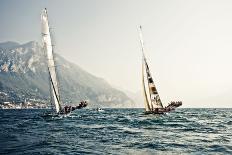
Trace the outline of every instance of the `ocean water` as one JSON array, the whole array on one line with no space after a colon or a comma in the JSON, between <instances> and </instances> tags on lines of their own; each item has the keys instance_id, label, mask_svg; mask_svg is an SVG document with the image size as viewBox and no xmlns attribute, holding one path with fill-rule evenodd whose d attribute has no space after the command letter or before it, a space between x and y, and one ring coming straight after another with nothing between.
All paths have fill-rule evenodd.
<instances>
[{"instance_id":1,"label":"ocean water","mask_svg":"<svg viewBox=\"0 0 232 155\"><path fill-rule=\"evenodd\" d=\"M143 109L106 109L102 113L91 109L75 110L71 115L64 117L59 117L45 116L46 110L24 110L0 110L0 154L80 154L170 154L232 154L232 109L177 109L175 112L160 116L154 115L143 115Z\"/></svg>"}]
</instances>

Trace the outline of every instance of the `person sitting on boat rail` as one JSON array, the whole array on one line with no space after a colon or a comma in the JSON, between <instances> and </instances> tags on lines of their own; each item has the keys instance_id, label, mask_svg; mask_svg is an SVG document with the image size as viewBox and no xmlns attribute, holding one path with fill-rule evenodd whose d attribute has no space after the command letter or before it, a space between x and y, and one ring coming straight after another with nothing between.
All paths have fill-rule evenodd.
<instances>
[{"instance_id":1,"label":"person sitting on boat rail","mask_svg":"<svg viewBox=\"0 0 232 155\"><path fill-rule=\"evenodd\" d=\"M154 111L157 113L158 113L159 109L157 108L156 107Z\"/></svg>"},{"instance_id":2,"label":"person sitting on boat rail","mask_svg":"<svg viewBox=\"0 0 232 155\"><path fill-rule=\"evenodd\" d=\"M69 106L65 105L67 106L64 106L63 110L64 114L66 114L70 112L70 110Z\"/></svg>"},{"instance_id":3,"label":"person sitting on boat rail","mask_svg":"<svg viewBox=\"0 0 232 155\"><path fill-rule=\"evenodd\" d=\"M88 105L87 101L81 101L79 105L75 107L77 108L75 109L80 109L86 107Z\"/></svg>"}]
</instances>

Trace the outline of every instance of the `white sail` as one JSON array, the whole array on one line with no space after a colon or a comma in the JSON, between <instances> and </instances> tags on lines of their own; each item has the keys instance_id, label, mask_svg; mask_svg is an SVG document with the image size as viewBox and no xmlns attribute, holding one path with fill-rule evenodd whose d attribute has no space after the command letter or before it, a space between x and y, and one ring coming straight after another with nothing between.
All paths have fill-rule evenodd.
<instances>
[{"instance_id":1,"label":"white sail","mask_svg":"<svg viewBox=\"0 0 232 155\"><path fill-rule=\"evenodd\" d=\"M152 109L157 108L163 108L163 106L161 101L157 90L152 77L147 63L145 57L144 58L144 65L146 69L146 74L148 87L148 91L150 95L150 99L151 107Z\"/></svg>"},{"instance_id":2,"label":"white sail","mask_svg":"<svg viewBox=\"0 0 232 155\"><path fill-rule=\"evenodd\" d=\"M61 105L59 89L58 84L57 76L56 71L54 58L53 53L53 49L52 42L51 38L49 25L47 11L45 8L42 12L41 16L42 26L42 39L43 47L47 56L48 70L50 82L51 92L51 98L52 104L56 105L55 106L56 111L58 114L61 110Z\"/></svg>"},{"instance_id":3,"label":"white sail","mask_svg":"<svg viewBox=\"0 0 232 155\"><path fill-rule=\"evenodd\" d=\"M141 48L143 57L142 64L142 79L143 91L144 99L145 111L151 111L151 103L149 98L148 100L148 96L147 96L149 92L147 92L147 89L145 84L146 84L144 76L144 45L141 29L141 25L140 27L139 33Z\"/></svg>"},{"instance_id":4,"label":"white sail","mask_svg":"<svg viewBox=\"0 0 232 155\"><path fill-rule=\"evenodd\" d=\"M156 88L152 77L150 72L149 67L147 63L146 58L144 54L145 50L144 45L142 33L142 28L140 25L140 40L142 51L143 57L142 70L143 78L142 83L143 81L143 86L145 101L145 109L146 111L150 111L154 109L155 108L163 108L163 106ZM146 74L144 73L144 69L146 70ZM147 87L145 86L146 84L147 86ZM149 98L149 100L147 99ZM148 96L149 94L149 97Z\"/></svg>"},{"instance_id":5,"label":"white sail","mask_svg":"<svg viewBox=\"0 0 232 155\"><path fill-rule=\"evenodd\" d=\"M142 63L142 81L143 89L144 99L145 111L151 111L151 109L147 95L145 84L144 71L144 66ZM144 64L144 61L143 62Z\"/></svg>"}]
</instances>

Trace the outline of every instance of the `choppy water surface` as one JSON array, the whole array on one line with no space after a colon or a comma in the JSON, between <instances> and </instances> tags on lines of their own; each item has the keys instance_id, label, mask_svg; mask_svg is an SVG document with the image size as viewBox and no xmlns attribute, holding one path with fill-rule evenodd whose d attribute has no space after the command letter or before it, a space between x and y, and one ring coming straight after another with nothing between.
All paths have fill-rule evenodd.
<instances>
[{"instance_id":1,"label":"choppy water surface","mask_svg":"<svg viewBox=\"0 0 232 155\"><path fill-rule=\"evenodd\" d=\"M55 117L42 117L45 110L0 110L0 154L181 154L232 154L232 109L179 109L175 112L163 116L143 115L143 109L107 109L103 112L99 112L91 109L84 109L82 110L77 110L69 116L63 118Z\"/></svg>"}]
</instances>

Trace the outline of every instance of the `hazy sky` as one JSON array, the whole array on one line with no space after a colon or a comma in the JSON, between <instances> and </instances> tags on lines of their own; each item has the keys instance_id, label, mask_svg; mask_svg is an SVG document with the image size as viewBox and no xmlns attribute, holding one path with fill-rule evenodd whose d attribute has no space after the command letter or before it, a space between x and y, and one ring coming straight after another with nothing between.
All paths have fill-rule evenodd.
<instances>
[{"instance_id":1,"label":"hazy sky","mask_svg":"<svg viewBox=\"0 0 232 155\"><path fill-rule=\"evenodd\" d=\"M40 15L41 11L45 6L48 10L50 24L54 29L58 53L67 59L75 63L94 75L105 79L114 86L134 92L141 90L141 53L138 35L138 25L142 24L146 50L146 55L155 81L162 100L166 103L172 100L182 100L185 107L232 107L232 35L232 1L218 0L143 0L52 0L37 0L32 1L26 0L0 0L0 42L7 41L16 41L23 43L33 40L37 41L41 41L40 28Z\"/></svg>"}]
</instances>

